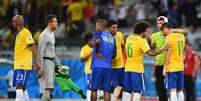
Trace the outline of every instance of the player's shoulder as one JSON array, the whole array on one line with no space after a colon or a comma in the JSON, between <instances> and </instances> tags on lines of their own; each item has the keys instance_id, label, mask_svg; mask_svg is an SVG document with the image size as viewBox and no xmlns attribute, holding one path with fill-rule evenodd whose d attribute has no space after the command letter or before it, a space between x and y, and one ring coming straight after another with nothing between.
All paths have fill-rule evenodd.
<instances>
[{"instance_id":1,"label":"player's shoulder","mask_svg":"<svg viewBox=\"0 0 201 101\"><path fill-rule=\"evenodd\" d=\"M126 41L130 40L134 38L134 35L131 35L127 36L126 40L128 40Z\"/></svg>"},{"instance_id":2,"label":"player's shoulder","mask_svg":"<svg viewBox=\"0 0 201 101\"><path fill-rule=\"evenodd\" d=\"M159 31L154 33L150 36L152 37L156 37L162 34L161 33L160 31Z\"/></svg>"},{"instance_id":3,"label":"player's shoulder","mask_svg":"<svg viewBox=\"0 0 201 101\"><path fill-rule=\"evenodd\" d=\"M102 34L102 32L94 32L93 36L94 34L94 36L98 36Z\"/></svg>"},{"instance_id":4,"label":"player's shoulder","mask_svg":"<svg viewBox=\"0 0 201 101\"><path fill-rule=\"evenodd\" d=\"M46 34L47 32L46 28L45 30L42 31L40 35L40 37L50 37Z\"/></svg>"},{"instance_id":5,"label":"player's shoulder","mask_svg":"<svg viewBox=\"0 0 201 101\"><path fill-rule=\"evenodd\" d=\"M176 32L178 33L174 33L170 34L169 38L170 37L174 37L178 38L182 39L180 38L185 38L184 34L182 33Z\"/></svg>"},{"instance_id":6,"label":"player's shoulder","mask_svg":"<svg viewBox=\"0 0 201 101\"><path fill-rule=\"evenodd\" d=\"M122 32L118 31L116 33L117 36L122 36Z\"/></svg>"},{"instance_id":7,"label":"player's shoulder","mask_svg":"<svg viewBox=\"0 0 201 101\"><path fill-rule=\"evenodd\" d=\"M85 45L81 47L81 50L88 49L89 47L86 43Z\"/></svg>"},{"instance_id":8,"label":"player's shoulder","mask_svg":"<svg viewBox=\"0 0 201 101\"><path fill-rule=\"evenodd\" d=\"M138 35L130 35L127 37L127 40L131 41L129 40L136 41L142 41L146 40Z\"/></svg>"},{"instance_id":9,"label":"player's shoulder","mask_svg":"<svg viewBox=\"0 0 201 101\"><path fill-rule=\"evenodd\" d=\"M27 28L23 28L21 32L19 33L27 34L31 34L31 33Z\"/></svg>"}]
</instances>

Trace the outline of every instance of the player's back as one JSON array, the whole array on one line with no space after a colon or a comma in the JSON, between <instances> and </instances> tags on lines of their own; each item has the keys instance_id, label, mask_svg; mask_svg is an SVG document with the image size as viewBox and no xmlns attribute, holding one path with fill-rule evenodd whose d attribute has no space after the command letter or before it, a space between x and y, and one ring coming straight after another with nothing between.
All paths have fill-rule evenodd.
<instances>
[{"instance_id":1,"label":"player's back","mask_svg":"<svg viewBox=\"0 0 201 101\"><path fill-rule=\"evenodd\" d=\"M103 57L104 58L100 58L96 57L96 52L97 48L95 44L94 45L92 57L92 68L97 68L95 67L102 68L111 68L112 66L112 57L114 56L115 48L116 50L115 45L115 40L114 38L110 33L106 32L97 32L95 33L94 34L94 40L97 39L101 42L98 43L100 43L98 51L100 52Z\"/></svg>"},{"instance_id":2,"label":"player's back","mask_svg":"<svg viewBox=\"0 0 201 101\"><path fill-rule=\"evenodd\" d=\"M171 72L182 71L184 69L183 58L183 54L185 42L185 38L183 34L181 33L173 33L171 34L166 37L167 41L170 46L170 58L168 66L168 71Z\"/></svg>"},{"instance_id":3,"label":"player's back","mask_svg":"<svg viewBox=\"0 0 201 101\"><path fill-rule=\"evenodd\" d=\"M125 67L125 71L131 72L135 72L142 73L144 72L144 64L143 66L144 55L149 49L150 51L150 48L146 40L141 37L137 35L132 35L128 37L126 41L126 45L125 45L127 57Z\"/></svg>"}]
</instances>

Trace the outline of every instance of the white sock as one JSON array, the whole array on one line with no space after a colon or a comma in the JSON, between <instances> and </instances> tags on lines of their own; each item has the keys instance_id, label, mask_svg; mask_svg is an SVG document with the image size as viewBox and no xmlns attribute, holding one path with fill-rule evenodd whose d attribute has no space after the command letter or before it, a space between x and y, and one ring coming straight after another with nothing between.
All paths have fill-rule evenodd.
<instances>
[{"instance_id":1,"label":"white sock","mask_svg":"<svg viewBox=\"0 0 201 101\"><path fill-rule=\"evenodd\" d=\"M114 93L109 94L111 95L111 101L114 101Z\"/></svg>"},{"instance_id":2,"label":"white sock","mask_svg":"<svg viewBox=\"0 0 201 101\"><path fill-rule=\"evenodd\" d=\"M131 101L131 97L133 95L127 92L123 91L122 97L122 101Z\"/></svg>"},{"instance_id":3,"label":"white sock","mask_svg":"<svg viewBox=\"0 0 201 101\"><path fill-rule=\"evenodd\" d=\"M176 91L171 91L170 93L170 97L171 101L177 101L177 95Z\"/></svg>"},{"instance_id":4,"label":"white sock","mask_svg":"<svg viewBox=\"0 0 201 101\"><path fill-rule=\"evenodd\" d=\"M184 101L184 96L183 91L179 91L178 94L178 101Z\"/></svg>"},{"instance_id":5,"label":"white sock","mask_svg":"<svg viewBox=\"0 0 201 101\"><path fill-rule=\"evenodd\" d=\"M30 101L28 91L26 89L24 92L24 100L26 101Z\"/></svg>"},{"instance_id":6,"label":"white sock","mask_svg":"<svg viewBox=\"0 0 201 101\"><path fill-rule=\"evenodd\" d=\"M48 90L43 90L42 99L42 101L49 101L50 99L50 92L52 91Z\"/></svg>"},{"instance_id":7,"label":"white sock","mask_svg":"<svg viewBox=\"0 0 201 101\"><path fill-rule=\"evenodd\" d=\"M24 101L24 99L23 90L21 89L16 89L16 97L15 101Z\"/></svg>"},{"instance_id":8,"label":"white sock","mask_svg":"<svg viewBox=\"0 0 201 101\"><path fill-rule=\"evenodd\" d=\"M141 94L139 93L133 93L133 101L140 101L141 98Z\"/></svg>"},{"instance_id":9,"label":"white sock","mask_svg":"<svg viewBox=\"0 0 201 101\"><path fill-rule=\"evenodd\" d=\"M91 98L91 91L89 90L87 90L87 101L92 101L90 100Z\"/></svg>"},{"instance_id":10,"label":"white sock","mask_svg":"<svg viewBox=\"0 0 201 101\"><path fill-rule=\"evenodd\" d=\"M101 98L102 97L104 97L104 93L103 90L98 90L97 93L97 100Z\"/></svg>"}]
</instances>

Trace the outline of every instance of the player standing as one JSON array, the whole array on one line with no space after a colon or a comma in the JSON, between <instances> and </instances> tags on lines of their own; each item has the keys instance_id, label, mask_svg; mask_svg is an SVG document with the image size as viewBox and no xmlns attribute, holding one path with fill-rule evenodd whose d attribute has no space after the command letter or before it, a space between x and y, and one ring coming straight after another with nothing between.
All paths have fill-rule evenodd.
<instances>
[{"instance_id":1,"label":"player standing","mask_svg":"<svg viewBox=\"0 0 201 101\"><path fill-rule=\"evenodd\" d=\"M92 56L92 80L90 88L92 89L91 98L92 101L96 101L97 99L97 91L101 84L104 92L104 101L110 101L111 83L111 75L112 63L112 59L115 55L116 48L115 47L115 40L113 36L109 33L105 31L106 21L103 19L98 19L96 22L96 31L94 34L94 42Z\"/></svg>"},{"instance_id":2,"label":"player standing","mask_svg":"<svg viewBox=\"0 0 201 101\"><path fill-rule=\"evenodd\" d=\"M61 65L59 60L57 56L56 57L55 48L55 37L54 32L57 28L58 23L57 21L57 17L55 15L49 14L45 16L45 18L47 26L43 32L41 34L39 38L38 47L38 53L40 57L40 61L42 66L43 66L44 74L41 78L40 81L40 86L42 90L42 101L49 101L50 99L50 95L54 88L55 69L55 66L59 65ZM56 65L55 64L56 62Z\"/></svg>"},{"instance_id":3,"label":"player standing","mask_svg":"<svg viewBox=\"0 0 201 101\"><path fill-rule=\"evenodd\" d=\"M87 101L90 101L90 97L91 93L89 86L91 83L91 63L92 57L93 43L93 35L91 34L86 34L84 38L84 40L86 44L87 45L85 45L81 48L80 59L82 62L85 62L85 70L87 82Z\"/></svg>"},{"instance_id":4,"label":"player standing","mask_svg":"<svg viewBox=\"0 0 201 101\"><path fill-rule=\"evenodd\" d=\"M126 61L125 67L124 86L125 95L123 97L123 101L130 101L131 99L131 97L129 93L131 93L133 97L133 101L140 101L141 97L141 94L145 91L144 76L144 67L143 63L144 59L144 55L147 54L151 56L157 55L158 54L166 50L168 46L161 48L157 50L152 51L149 46L147 40L144 38L147 37L149 34L149 24L148 24L145 22L140 22L142 23L137 23L134 28L134 35L130 35L126 40L126 46L125 44L127 58Z\"/></svg>"},{"instance_id":5,"label":"player standing","mask_svg":"<svg viewBox=\"0 0 201 101\"><path fill-rule=\"evenodd\" d=\"M107 26L107 31L113 35L116 41L116 56L112 61L112 85L114 88L114 101L118 101L118 99L122 89L124 80L124 67L123 54L122 49L124 46L124 38L121 32L118 31L118 26L117 22L113 20L109 20L107 23L106 28Z\"/></svg>"},{"instance_id":6,"label":"player standing","mask_svg":"<svg viewBox=\"0 0 201 101\"><path fill-rule=\"evenodd\" d=\"M166 41L169 46L169 48L166 54L165 62L163 70L163 75L166 76L166 80L165 85L166 83L166 87L170 92L170 97L171 101L184 101L183 87L184 85L184 75L183 70L184 72L183 54L185 42L185 38L183 34L184 33L172 33L172 26L168 23L164 23L161 27L161 31L166 37Z\"/></svg>"},{"instance_id":7,"label":"player standing","mask_svg":"<svg viewBox=\"0 0 201 101\"><path fill-rule=\"evenodd\" d=\"M13 27L17 30L18 34L17 34L15 42L14 57L14 78L13 82L15 87L16 85L16 97L15 101L29 101L29 97L28 92L26 86L27 78L29 74L32 69L32 56L33 54L36 64L36 65L39 69L41 68L40 65L39 59L37 54L36 47L33 40L31 32L26 28L24 26L24 20L23 16L19 15L17 15L13 17L12 22Z\"/></svg>"}]
</instances>

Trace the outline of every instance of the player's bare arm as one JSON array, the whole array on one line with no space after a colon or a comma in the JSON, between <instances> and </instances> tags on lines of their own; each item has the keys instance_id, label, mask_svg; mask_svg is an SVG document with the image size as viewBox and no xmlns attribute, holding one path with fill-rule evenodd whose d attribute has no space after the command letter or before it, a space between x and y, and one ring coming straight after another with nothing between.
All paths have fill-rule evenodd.
<instances>
[{"instance_id":1,"label":"player's bare arm","mask_svg":"<svg viewBox=\"0 0 201 101\"><path fill-rule=\"evenodd\" d=\"M154 56L159 54L169 49L169 45L167 43L165 46L159 49L155 50L153 50L153 49L147 52L148 55L150 56Z\"/></svg>"},{"instance_id":2,"label":"player's bare arm","mask_svg":"<svg viewBox=\"0 0 201 101\"><path fill-rule=\"evenodd\" d=\"M186 34L187 32L183 29L172 29L172 32L175 33L181 33Z\"/></svg>"},{"instance_id":3,"label":"player's bare arm","mask_svg":"<svg viewBox=\"0 0 201 101\"><path fill-rule=\"evenodd\" d=\"M35 63L35 68L33 69L37 70L38 74L39 73L37 78L40 78L41 77L43 73L42 74L42 69L39 59L39 57L36 50L36 45L35 44L32 44L28 46L32 49L34 60L35 58L36 65Z\"/></svg>"},{"instance_id":4,"label":"player's bare arm","mask_svg":"<svg viewBox=\"0 0 201 101\"><path fill-rule=\"evenodd\" d=\"M171 52L171 50L169 48L166 53L165 60L165 62L163 70L163 76L166 76L167 68L167 66L169 63Z\"/></svg>"}]
</instances>

